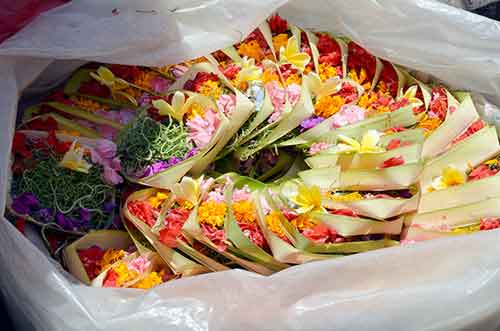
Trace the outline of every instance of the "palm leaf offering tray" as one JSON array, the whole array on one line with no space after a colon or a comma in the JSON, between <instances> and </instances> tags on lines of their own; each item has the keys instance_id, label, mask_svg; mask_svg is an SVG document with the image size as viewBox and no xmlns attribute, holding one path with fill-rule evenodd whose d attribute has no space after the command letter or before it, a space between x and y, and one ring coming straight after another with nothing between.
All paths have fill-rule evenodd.
<instances>
[{"instance_id":1,"label":"palm leaf offering tray","mask_svg":"<svg viewBox=\"0 0 500 331\"><path fill-rule=\"evenodd\" d=\"M480 118L470 94L451 90L442 84L421 82L403 68L375 56L354 41L322 31L305 31L275 14L238 43L196 59L162 67L149 67L89 62L76 70L65 82L36 102L21 110L11 149L11 185L5 215L21 229L28 223L39 230L50 254L78 279L89 286L146 289L180 278L237 268L267 276L298 264L334 258L420 241L500 228L500 147L496 130Z\"/></svg>"}]
</instances>

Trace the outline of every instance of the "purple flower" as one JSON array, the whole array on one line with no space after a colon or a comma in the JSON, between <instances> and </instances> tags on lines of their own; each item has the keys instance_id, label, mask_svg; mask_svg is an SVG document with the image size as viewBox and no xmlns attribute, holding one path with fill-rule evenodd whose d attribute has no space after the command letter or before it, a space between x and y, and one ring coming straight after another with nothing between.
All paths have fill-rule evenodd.
<instances>
[{"instance_id":1,"label":"purple flower","mask_svg":"<svg viewBox=\"0 0 500 331\"><path fill-rule=\"evenodd\" d=\"M33 193L29 192L25 192L13 199L12 206L12 207L16 212L20 214L27 215L34 211L38 210L41 207L37 198Z\"/></svg>"},{"instance_id":2,"label":"purple flower","mask_svg":"<svg viewBox=\"0 0 500 331\"><path fill-rule=\"evenodd\" d=\"M175 157L171 157L167 162L167 168L175 165L181 162L182 160L181 158L177 157L173 156Z\"/></svg>"},{"instance_id":3,"label":"purple flower","mask_svg":"<svg viewBox=\"0 0 500 331\"><path fill-rule=\"evenodd\" d=\"M43 208L38 211L38 216L40 220L46 223L52 221L54 212L52 208Z\"/></svg>"},{"instance_id":4,"label":"purple flower","mask_svg":"<svg viewBox=\"0 0 500 331\"><path fill-rule=\"evenodd\" d=\"M303 132L314 127L323 121L324 119L323 117L319 117L314 115L309 118L302 121L300 125L301 129L300 132Z\"/></svg>"},{"instance_id":5,"label":"purple flower","mask_svg":"<svg viewBox=\"0 0 500 331\"><path fill-rule=\"evenodd\" d=\"M72 224L71 219L67 218L65 215L60 212L57 212L56 215L55 220L56 218L56 223L62 227L64 229L71 229L73 228Z\"/></svg>"},{"instance_id":6,"label":"purple flower","mask_svg":"<svg viewBox=\"0 0 500 331\"><path fill-rule=\"evenodd\" d=\"M116 215L113 219L113 224L115 227L115 228L119 229L123 228L122 220L120 216L118 215Z\"/></svg>"},{"instance_id":7,"label":"purple flower","mask_svg":"<svg viewBox=\"0 0 500 331\"><path fill-rule=\"evenodd\" d=\"M142 178L151 176L164 170L182 161L182 159L178 157L174 156L175 157L172 157L166 161L158 161L151 165L147 167L146 168L143 173L141 177Z\"/></svg>"},{"instance_id":8,"label":"purple flower","mask_svg":"<svg viewBox=\"0 0 500 331\"><path fill-rule=\"evenodd\" d=\"M102 208L105 213L111 214L116 206L115 202L109 201L103 204Z\"/></svg>"},{"instance_id":9,"label":"purple flower","mask_svg":"<svg viewBox=\"0 0 500 331\"><path fill-rule=\"evenodd\" d=\"M194 147L196 148L191 149L186 155L184 159L187 159L192 157L196 155L198 152L199 151L198 148Z\"/></svg>"},{"instance_id":10,"label":"purple flower","mask_svg":"<svg viewBox=\"0 0 500 331\"><path fill-rule=\"evenodd\" d=\"M80 208L79 210L80 220L82 223L86 223L90 222L91 218L91 213L89 209L85 208Z\"/></svg>"},{"instance_id":11,"label":"purple flower","mask_svg":"<svg viewBox=\"0 0 500 331\"><path fill-rule=\"evenodd\" d=\"M139 104L142 108L143 107L147 105L150 105L152 101L152 99L150 95L146 93L145 93L141 95L139 99Z\"/></svg>"}]
</instances>

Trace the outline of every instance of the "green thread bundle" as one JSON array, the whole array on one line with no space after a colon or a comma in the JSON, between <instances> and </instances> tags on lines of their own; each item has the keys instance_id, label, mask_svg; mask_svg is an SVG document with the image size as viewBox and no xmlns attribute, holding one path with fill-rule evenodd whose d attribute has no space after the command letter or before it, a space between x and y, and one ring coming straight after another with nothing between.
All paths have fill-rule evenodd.
<instances>
[{"instance_id":1,"label":"green thread bundle","mask_svg":"<svg viewBox=\"0 0 500 331\"><path fill-rule=\"evenodd\" d=\"M122 167L126 173L132 174L158 161L167 160L173 157L182 158L194 147L189 141L188 135L183 126L169 116L166 120L160 123L149 117L144 115L140 115L119 133L117 143L117 153L120 158Z\"/></svg>"}]
</instances>

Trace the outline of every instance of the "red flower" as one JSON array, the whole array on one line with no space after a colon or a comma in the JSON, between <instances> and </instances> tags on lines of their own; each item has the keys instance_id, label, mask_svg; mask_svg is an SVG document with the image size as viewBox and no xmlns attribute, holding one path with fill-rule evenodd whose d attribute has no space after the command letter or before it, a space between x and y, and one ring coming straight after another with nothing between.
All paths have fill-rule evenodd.
<instances>
[{"instance_id":1,"label":"red flower","mask_svg":"<svg viewBox=\"0 0 500 331\"><path fill-rule=\"evenodd\" d=\"M406 106L410 105L410 103L408 99L404 98L397 101L396 101L389 105L389 108L391 112L399 109Z\"/></svg>"},{"instance_id":2,"label":"red flower","mask_svg":"<svg viewBox=\"0 0 500 331\"><path fill-rule=\"evenodd\" d=\"M338 95L342 96L345 100L346 105L347 104L355 100L358 96L358 92L356 88L350 84L346 83L343 83L341 89L338 93Z\"/></svg>"},{"instance_id":3,"label":"red flower","mask_svg":"<svg viewBox=\"0 0 500 331\"><path fill-rule=\"evenodd\" d=\"M200 89L202 84L210 80L214 81L218 81L218 79L217 75L213 73L203 72L198 72L193 80L189 80L184 84L184 89L195 92L199 92L199 88Z\"/></svg>"},{"instance_id":4,"label":"red flower","mask_svg":"<svg viewBox=\"0 0 500 331\"><path fill-rule=\"evenodd\" d=\"M56 131L50 131L47 138L47 142L48 146L52 148L56 153L61 154L65 154L70 148L72 143L70 142L60 142L57 138L55 132Z\"/></svg>"},{"instance_id":5,"label":"red flower","mask_svg":"<svg viewBox=\"0 0 500 331\"><path fill-rule=\"evenodd\" d=\"M484 218L480 220L480 229L481 231L486 230L491 230L495 229L500 228L500 218Z\"/></svg>"},{"instance_id":6,"label":"red flower","mask_svg":"<svg viewBox=\"0 0 500 331\"><path fill-rule=\"evenodd\" d=\"M358 217L358 215L353 211L349 209L345 208L341 209L334 209L328 210L329 213L335 215L347 216L352 217Z\"/></svg>"},{"instance_id":7,"label":"red flower","mask_svg":"<svg viewBox=\"0 0 500 331\"><path fill-rule=\"evenodd\" d=\"M283 211L282 212L283 216L289 221L290 221L298 217L299 216L295 213L291 211L285 210Z\"/></svg>"},{"instance_id":8,"label":"red flower","mask_svg":"<svg viewBox=\"0 0 500 331\"><path fill-rule=\"evenodd\" d=\"M306 47L310 49L309 45L309 41L307 35L303 30L301 33L301 47L304 48Z\"/></svg>"},{"instance_id":9,"label":"red flower","mask_svg":"<svg viewBox=\"0 0 500 331\"><path fill-rule=\"evenodd\" d=\"M81 261L90 279L93 279L99 274L100 270L99 262L102 258L105 252L103 249L96 245L87 248L78 250L78 254Z\"/></svg>"},{"instance_id":10,"label":"red flower","mask_svg":"<svg viewBox=\"0 0 500 331\"><path fill-rule=\"evenodd\" d=\"M177 247L177 239L181 236L182 232L182 228L185 222L188 218L190 214L190 211L184 208L177 208L170 210L168 214L165 219L165 228L160 231L159 236L159 240L166 245L172 248Z\"/></svg>"},{"instance_id":11,"label":"red flower","mask_svg":"<svg viewBox=\"0 0 500 331\"><path fill-rule=\"evenodd\" d=\"M283 78L286 80L290 75L295 74L299 71L290 64L284 64L280 66L279 69L282 74Z\"/></svg>"},{"instance_id":12,"label":"red flower","mask_svg":"<svg viewBox=\"0 0 500 331\"><path fill-rule=\"evenodd\" d=\"M413 110L414 114L418 114L423 112L426 110L425 105L425 103L424 103L419 107L414 107ZM417 91L415 97L423 102L424 100L423 94L421 89L418 85L417 87Z\"/></svg>"},{"instance_id":13,"label":"red flower","mask_svg":"<svg viewBox=\"0 0 500 331\"><path fill-rule=\"evenodd\" d=\"M327 34L320 34L318 39L317 46L320 55L329 55L331 54L337 56L339 61L338 63L340 63L341 56L341 52L340 47L336 41Z\"/></svg>"},{"instance_id":14,"label":"red flower","mask_svg":"<svg viewBox=\"0 0 500 331\"><path fill-rule=\"evenodd\" d=\"M107 273L105 278L103 282L103 287L116 287L118 278L120 276L112 269L110 269Z\"/></svg>"},{"instance_id":15,"label":"red flower","mask_svg":"<svg viewBox=\"0 0 500 331\"><path fill-rule=\"evenodd\" d=\"M140 69L136 66L123 65L117 64L112 64L108 67L113 73L116 76L125 80L129 82L133 82L139 77L141 73L141 69Z\"/></svg>"},{"instance_id":16,"label":"red flower","mask_svg":"<svg viewBox=\"0 0 500 331\"><path fill-rule=\"evenodd\" d=\"M261 230L256 224L252 223L241 222L237 222L244 235L250 239L254 244L264 249L266 245L266 242L263 234Z\"/></svg>"},{"instance_id":17,"label":"red flower","mask_svg":"<svg viewBox=\"0 0 500 331\"><path fill-rule=\"evenodd\" d=\"M21 218L17 218L15 222L15 226L18 230L19 231L23 234L25 233L25 227L26 223L25 219Z\"/></svg>"},{"instance_id":18,"label":"red flower","mask_svg":"<svg viewBox=\"0 0 500 331\"><path fill-rule=\"evenodd\" d=\"M213 53L212 54L215 59L219 62L225 62L231 59L223 52L224 51L218 50Z\"/></svg>"},{"instance_id":19,"label":"red flower","mask_svg":"<svg viewBox=\"0 0 500 331\"><path fill-rule=\"evenodd\" d=\"M384 65L382 71L381 71L379 80L384 82L386 85L388 89L391 96L396 97L397 93L398 85L398 77L396 72L393 67L388 61L382 60L382 61Z\"/></svg>"},{"instance_id":20,"label":"red flower","mask_svg":"<svg viewBox=\"0 0 500 331\"><path fill-rule=\"evenodd\" d=\"M152 226L154 225L156 221L156 217L154 217L154 214L152 206L147 202L145 201L136 200L128 203L127 207L130 213L137 217L142 221L151 227Z\"/></svg>"},{"instance_id":21,"label":"red flower","mask_svg":"<svg viewBox=\"0 0 500 331\"><path fill-rule=\"evenodd\" d=\"M235 64L229 64L226 68L222 69L222 71L225 77L226 77L230 80L234 80L237 76L240 71L241 71L241 67L240 67Z\"/></svg>"},{"instance_id":22,"label":"red flower","mask_svg":"<svg viewBox=\"0 0 500 331\"><path fill-rule=\"evenodd\" d=\"M403 165L405 162L404 158L400 155L399 156L393 157L388 159L384 161L380 167L381 168L389 168L391 167Z\"/></svg>"},{"instance_id":23,"label":"red flower","mask_svg":"<svg viewBox=\"0 0 500 331\"><path fill-rule=\"evenodd\" d=\"M37 118L27 123L26 128L30 130L43 131L48 131L57 130L58 128L58 123L50 116L45 119L39 118Z\"/></svg>"},{"instance_id":24,"label":"red flower","mask_svg":"<svg viewBox=\"0 0 500 331\"><path fill-rule=\"evenodd\" d=\"M269 26L272 33L275 34L285 33L286 32L288 28L288 24L286 20L282 19L278 14L275 14L268 19Z\"/></svg>"},{"instance_id":25,"label":"red flower","mask_svg":"<svg viewBox=\"0 0 500 331\"><path fill-rule=\"evenodd\" d=\"M105 98L109 98L111 95L109 88L105 86L94 80L90 80L92 81L84 82L79 87L78 91L80 94L93 96Z\"/></svg>"},{"instance_id":26,"label":"red flower","mask_svg":"<svg viewBox=\"0 0 500 331\"><path fill-rule=\"evenodd\" d=\"M388 144L386 148L387 150L391 150L396 149L401 147L401 140L396 138L394 139L392 139Z\"/></svg>"},{"instance_id":27,"label":"red flower","mask_svg":"<svg viewBox=\"0 0 500 331\"><path fill-rule=\"evenodd\" d=\"M461 141L472 135L485 127L485 123L482 119L478 119L469 126L466 130L466 131L461 134L452 141L452 144L456 144L456 143Z\"/></svg>"},{"instance_id":28,"label":"red flower","mask_svg":"<svg viewBox=\"0 0 500 331\"><path fill-rule=\"evenodd\" d=\"M429 111L435 114L439 119L444 120L446 116L448 108L447 94L445 88L441 86L440 87L436 87L432 89L432 97L429 106Z\"/></svg>"},{"instance_id":29,"label":"red flower","mask_svg":"<svg viewBox=\"0 0 500 331\"><path fill-rule=\"evenodd\" d=\"M496 175L499 171L499 169L493 168L493 169L488 166L484 164L482 164L471 171L468 176L468 180L473 181L473 180L477 180L489 177Z\"/></svg>"},{"instance_id":30,"label":"red flower","mask_svg":"<svg viewBox=\"0 0 500 331\"><path fill-rule=\"evenodd\" d=\"M12 152L16 155L18 155L24 158L29 158L32 156L31 151L26 148L27 139L26 135L17 131L16 131L14 135L12 146Z\"/></svg>"},{"instance_id":31,"label":"red flower","mask_svg":"<svg viewBox=\"0 0 500 331\"><path fill-rule=\"evenodd\" d=\"M306 228L302 233L303 237L304 236L313 242L318 243L330 243L335 242L336 236L336 231L328 227L321 223L320 223L311 228Z\"/></svg>"},{"instance_id":32,"label":"red flower","mask_svg":"<svg viewBox=\"0 0 500 331\"><path fill-rule=\"evenodd\" d=\"M351 41L348 45L348 69L354 69L358 71L363 68L365 69L370 82L373 78L375 73L376 65L376 61L374 56L368 52L363 48L355 43Z\"/></svg>"},{"instance_id":33,"label":"red flower","mask_svg":"<svg viewBox=\"0 0 500 331\"><path fill-rule=\"evenodd\" d=\"M325 63L329 65L334 67L342 65L341 64L341 57L340 53L334 52L324 55L320 55L318 60L319 64L321 64Z\"/></svg>"}]
</instances>

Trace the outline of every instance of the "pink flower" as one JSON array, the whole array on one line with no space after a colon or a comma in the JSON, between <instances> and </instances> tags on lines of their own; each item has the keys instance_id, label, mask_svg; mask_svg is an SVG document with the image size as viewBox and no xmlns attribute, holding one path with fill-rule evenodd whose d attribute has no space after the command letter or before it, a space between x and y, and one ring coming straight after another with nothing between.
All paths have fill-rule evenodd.
<instances>
[{"instance_id":1,"label":"pink flower","mask_svg":"<svg viewBox=\"0 0 500 331\"><path fill-rule=\"evenodd\" d=\"M237 96L233 95L222 94L217 101L217 104L219 108L227 117L231 117L235 109L236 105L236 97Z\"/></svg>"},{"instance_id":2,"label":"pink flower","mask_svg":"<svg viewBox=\"0 0 500 331\"><path fill-rule=\"evenodd\" d=\"M333 119L332 126L333 128L337 128L356 123L365 119L365 111L361 108L357 106L353 105L344 105L337 114L333 115Z\"/></svg>"},{"instance_id":3,"label":"pink flower","mask_svg":"<svg viewBox=\"0 0 500 331\"><path fill-rule=\"evenodd\" d=\"M141 256L134 259L127 264L128 268L135 271L140 274L144 274L149 267L151 263L145 258Z\"/></svg>"},{"instance_id":4,"label":"pink flower","mask_svg":"<svg viewBox=\"0 0 500 331\"><path fill-rule=\"evenodd\" d=\"M301 86L297 84L290 84L286 89L288 100L292 106L295 106L298 102L300 100L302 89L301 91Z\"/></svg>"},{"instance_id":5,"label":"pink flower","mask_svg":"<svg viewBox=\"0 0 500 331\"><path fill-rule=\"evenodd\" d=\"M164 93L172 84L172 82L162 77L156 77L151 80L151 86L154 92L159 93Z\"/></svg>"},{"instance_id":6,"label":"pink flower","mask_svg":"<svg viewBox=\"0 0 500 331\"><path fill-rule=\"evenodd\" d=\"M109 166L104 166L103 177L105 182L109 184L110 185L115 185L119 184L123 182L123 178L117 173L117 171Z\"/></svg>"},{"instance_id":7,"label":"pink flower","mask_svg":"<svg viewBox=\"0 0 500 331\"><path fill-rule=\"evenodd\" d=\"M119 158L117 157L116 157L111 160L111 168L112 168L117 171L120 171L121 169L121 162Z\"/></svg>"},{"instance_id":8,"label":"pink flower","mask_svg":"<svg viewBox=\"0 0 500 331\"><path fill-rule=\"evenodd\" d=\"M250 200L251 196L248 186L245 185L242 189L235 189L233 192L233 201L236 202L241 201L245 201Z\"/></svg>"},{"instance_id":9,"label":"pink flower","mask_svg":"<svg viewBox=\"0 0 500 331\"><path fill-rule=\"evenodd\" d=\"M318 154L319 153L324 150L328 149L331 145L325 142L320 142L316 143L313 143L310 148L309 150L309 154L312 155Z\"/></svg>"},{"instance_id":10,"label":"pink flower","mask_svg":"<svg viewBox=\"0 0 500 331\"><path fill-rule=\"evenodd\" d=\"M256 245L262 248L266 245L266 240L265 242L264 236L260 228L254 223L251 224L243 222L238 222L238 224L244 235L248 238Z\"/></svg>"},{"instance_id":11,"label":"pink flower","mask_svg":"<svg viewBox=\"0 0 500 331\"><path fill-rule=\"evenodd\" d=\"M218 126L220 121L215 111L211 109L206 109L204 118L198 115L197 115L192 119L187 121L186 125L189 129L189 135L190 139L194 142L197 147L203 147L209 143L212 137Z\"/></svg>"},{"instance_id":12,"label":"pink flower","mask_svg":"<svg viewBox=\"0 0 500 331\"><path fill-rule=\"evenodd\" d=\"M227 247L224 241L225 241L225 231L222 229L217 229L210 226L204 223L201 226L203 233L216 245L218 250L221 251L225 251Z\"/></svg>"},{"instance_id":13,"label":"pink flower","mask_svg":"<svg viewBox=\"0 0 500 331\"><path fill-rule=\"evenodd\" d=\"M265 88L269 96L274 109L273 113L268 120L271 124L280 118L284 109L285 101L285 90L279 86L278 82L272 81L265 85Z\"/></svg>"},{"instance_id":14,"label":"pink flower","mask_svg":"<svg viewBox=\"0 0 500 331\"><path fill-rule=\"evenodd\" d=\"M97 139L95 142L95 148L97 153L102 157L107 159L111 159L115 156L117 151L117 147L115 143L113 141L105 139Z\"/></svg>"},{"instance_id":15,"label":"pink flower","mask_svg":"<svg viewBox=\"0 0 500 331\"><path fill-rule=\"evenodd\" d=\"M216 188L208 193L208 197L207 200L212 200L215 202L219 203L223 203L224 201L224 196L221 188Z\"/></svg>"}]
</instances>

